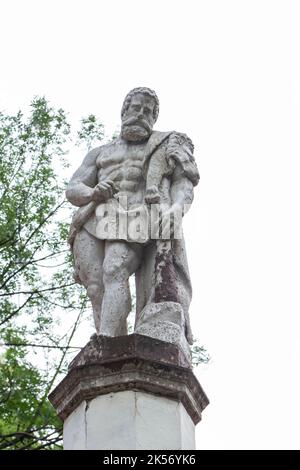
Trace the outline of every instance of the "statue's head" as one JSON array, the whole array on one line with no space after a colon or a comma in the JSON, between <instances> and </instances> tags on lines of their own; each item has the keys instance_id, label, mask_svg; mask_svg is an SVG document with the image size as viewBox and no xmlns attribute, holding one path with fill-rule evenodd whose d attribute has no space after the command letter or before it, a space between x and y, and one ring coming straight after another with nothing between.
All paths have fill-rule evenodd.
<instances>
[{"instance_id":1,"label":"statue's head","mask_svg":"<svg viewBox=\"0 0 300 470\"><path fill-rule=\"evenodd\" d=\"M159 113L159 101L155 92L149 88L143 87L135 88L129 92L125 98L122 108L121 113L122 124L121 129L121 134L124 139L129 141L136 142L146 140L150 135Z\"/></svg>"}]
</instances>

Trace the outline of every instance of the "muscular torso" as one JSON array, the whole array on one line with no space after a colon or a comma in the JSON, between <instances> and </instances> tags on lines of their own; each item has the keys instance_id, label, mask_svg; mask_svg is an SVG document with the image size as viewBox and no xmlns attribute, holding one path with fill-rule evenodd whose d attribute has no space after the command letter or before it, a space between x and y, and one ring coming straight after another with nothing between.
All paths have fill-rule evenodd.
<instances>
[{"instance_id":1,"label":"muscular torso","mask_svg":"<svg viewBox=\"0 0 300 470\"><path fill-rule=\"evenodd\" d=\"M110 179L114 182L117 191L115 195L116 198L127 196L129 205L134 204L138 204L143 202L145 183L143 176L143 167L146 143L137 144L127 143L120 139L110 145L103 147L97 159L96 163L98 171L98 182Z\"/></svg>"},{"instance_id":2,"label":"muscular torso","mask_svg":"<svg viewBox=\"0 0 300 470\"><path fill-rule=\"evenodd\" d=\"M139 143L129 143L120 138L109 144L91 150L86 156L80 167L76 171L72 177L66 192L67 199L74 205L80 208L76 213L73 220L73 225L77 227L81 225L91 234L96 236L97 217L103 217L102 213L106 213L108 207L114 207L118 211L119 203L123 208L121 212L128 211L130 216L135 212L139 214L141 210L149 211L149 207L145 202L146 183L145 158L149 159L154 149L158 148L157 152L162 152L162 159L164 152L162 145L163 139L169 136L169 132L152 134L154 138L151 142ZM174 170L171 178L164 177L160 186L161 203L170 207L175 203L183 208L185 204L190 204L193 198L193 184L182 172L178 164ZM116 189L114 196L102 202L98 202L95 210L92 203L97 183L112 180Z\"/></svg>"}]
</instances>

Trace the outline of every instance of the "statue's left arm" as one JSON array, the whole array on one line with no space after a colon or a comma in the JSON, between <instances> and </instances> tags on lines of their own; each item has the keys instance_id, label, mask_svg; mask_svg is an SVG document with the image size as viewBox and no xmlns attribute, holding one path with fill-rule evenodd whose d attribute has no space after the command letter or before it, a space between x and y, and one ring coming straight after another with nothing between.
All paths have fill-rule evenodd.
<instances>
[{"instance_id":1,"label":"statue's left arm","mask_svg":"<svg viewBox=\"0 0 300 470\"><path fill-rule=\"evenodd\" d=\"M172 178L170 191L171 201L171 205L172 203L171 209L176 210L181 210L186 212L193 201L194 195L193 183L190 180L185 174L183 170L177 165L173 173Z\"/></svg>"},{"instance_id":2,"label":"statue's left arm","mask_svg":"<svg viewBox=\"0 0 300 470\"><path fill-rule=\"evenodd\" d=\"M163 215L161 219L161 229L163 233L168 230L169 224L169 217L181 217L188 211L193 200L194 194L193 184L190 180L179 167L175 168L171 182L170 191L171 206L167 210L163 212ZM173 234L173 230L174 228L171 223L171 234Z\"/></svg>"},{"instance_id":3,"label":"statue's left arm","mask_svg":"<svg viewBox=\"0 0 300 470\"><path fill-rule=\"evenodd\" d=\"M178 133L172 133L169 139L166 151L170 166L173 165L173 170L170 175L171 179L170 193L172 208L175 209L179 209L185 213L193 202L194 192L193 187L198 184L200 177L193 153L194 148L192 142L186 134Z\"/></svg>"}]
</instances>

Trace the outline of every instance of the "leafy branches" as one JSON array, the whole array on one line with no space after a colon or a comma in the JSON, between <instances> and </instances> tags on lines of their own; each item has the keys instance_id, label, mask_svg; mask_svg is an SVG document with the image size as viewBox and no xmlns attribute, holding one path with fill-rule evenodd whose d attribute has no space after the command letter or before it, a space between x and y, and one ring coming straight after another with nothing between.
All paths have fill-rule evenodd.
<instances>
[{"instance_id":1,"label":"leafy branches","mask_svg":"<svg viewBox=\"0 0 300 470\"><path fill-rule=\"evenodd\" d=\"M71 131L65 111L51 107L45 98L37 97L32 101L29 114L25 116L21 111L12 116L0 112L0 330L0 388L2 392L0 407L0 449L20 449L59 448L61 437L61 424L47 399L48 392L66 366L66 356L70 351L76 352L77 347L71 345L76 329L86 310L86 296L74 282L72 261L66 241L71 214L64 198L64 175L67 164L65 157L72 138ZM96 139L100 140L103 136L103 126L93 116L82 119L82 129L78 134L80 141L88 146Z\"/></svg>"},{"instance_id":2,"label":"leafy branches","mask_svg":"<svg viewBox=\"0 0 300 470\"><path fill-rule=\"evenodd\" d=\"M87 147L89 151L97 142L101 141L104 137L104 125L97 121L96 115L90 115L81 119L81 129L77 133L77 145L79 145L83 142Z\"/></svg>"}]
</instances>

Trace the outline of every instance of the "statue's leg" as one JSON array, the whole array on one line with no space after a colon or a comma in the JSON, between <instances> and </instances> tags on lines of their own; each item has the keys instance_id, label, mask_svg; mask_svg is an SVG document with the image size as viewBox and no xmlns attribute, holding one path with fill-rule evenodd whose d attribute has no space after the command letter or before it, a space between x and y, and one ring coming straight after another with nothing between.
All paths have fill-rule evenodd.
<instances>
[{"instance_id":1,"label":"statue's leg","mask_svg":"<svg viewBox=\"0 0 300 470\"><path fill-rule=\"evenodd\" d=\"M96 238L90 234L83 228L76 236L73 247L73 250L76 272L87 291L88 296L92 304L95 327L98 334L100 330L101 310L104 289L103 284L103 273L102 266L103 266L105 242Z\"/></svg>"},{"instance_id":2,"label":"statue's leg","mask_svg":"<svg viewBox=\"0 0 300 470\"><path fill-rule=\"evenodd\" d=\"M140 264L142 250L142 246L137 244L117 241L107 241L105 247L105 257L103 267L104 293L102 306L102 310L100 334L107 336L118 336L126 333L126 320L131 308L131 300L129 284L129 278L138 268Z\"/></svg>"}]
</instances>

